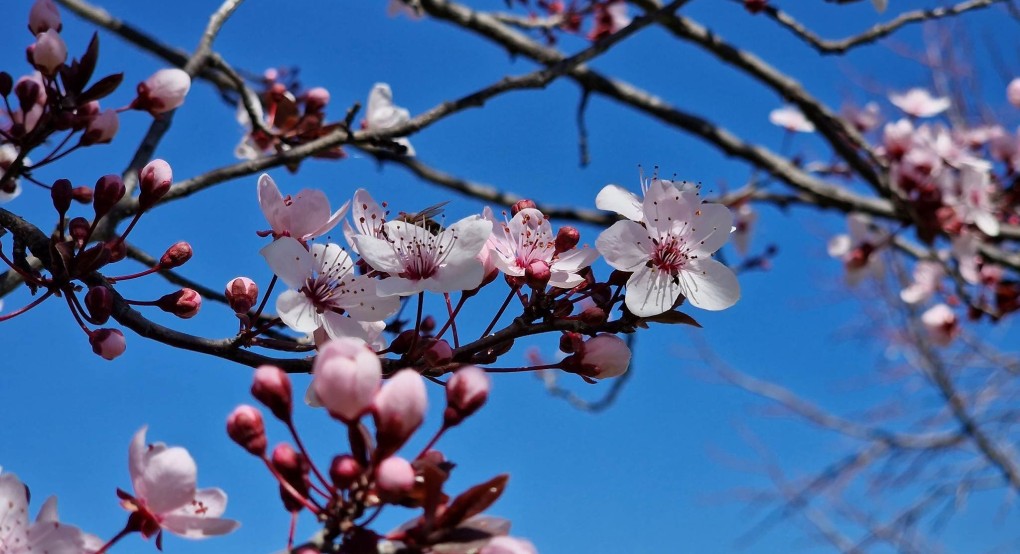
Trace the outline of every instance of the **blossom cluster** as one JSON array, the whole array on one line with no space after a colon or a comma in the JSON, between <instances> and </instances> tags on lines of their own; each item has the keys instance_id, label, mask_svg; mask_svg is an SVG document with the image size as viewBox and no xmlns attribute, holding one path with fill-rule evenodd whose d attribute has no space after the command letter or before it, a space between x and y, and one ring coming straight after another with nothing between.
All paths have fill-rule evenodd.
<instances>
[{"instance_id":1,"label":"blossom cluster","mask_svg":"<svg viewBox=\"0 0 1020 554\"><path fill-rule=\"evenodd\" d=\"M957 118L940 119L954 108L950 98L937 96L925 89L919 88L889 95L889 102L906 116L883 123L878 103L870 102L863 108L847 108L843 116L861 133L877 133L874 151L889 168L888 185L894 198L909 213L911 226L920 242L930 248L930 254L916 261L912 281L901 292L903 302L917 306L932 302L921 318L936 344L947 345L959 334L959 318L950 306L961 303L961 296L968 307L968 316L975 319L987 315L995 321L1020 308L1020 290L1005 268L982 254L982 246L997 241L1004 226L1020 224L1020 199L1013 184L1020 169L1020 130L1013 134L998 123L964 124ZM848 283L856 284L866 275L883 276L883 251L896 246L903 228L889 229L861 214L848 215L848 234L836 236L829 242L829 254L844 261ZM793 107L772 111L770 121L792 132L814 132L814 125ZM1020 77L1008 85L1005 98L1013 105L1020 108Z\"/></svg>"},{"instance_id":2,"label":"blossom cluster","mask_svg":"<svg viewBox=\"0 0 1020 554\"><path fill-rule=\"evenodd\" d=\"M292 330L312 336L318 345L330 339L357 338L380 352L400 355L394 362L439 376L467 363L489 365L505 352L486 340L513 299L518 298L524 322L560 322L561 350L570 355L554 367L595 379L618 375L627 368L591 362L601 356L586 356L581 332L595 338L601 330L616 333L630 329L641 319L668 321L664 316L685 301L701 309L723 310L738 301L740 288L734 272L711 256L729 239L735 218L724 205L704 202L693 185L654 178L643 181L643 199L614 184L605 187L596 200L598 207L618 213L623 218L597 237L594 249L580 244L580 232L572 227L553 228L548 218L530 201L518 202L501 222L489 208L451 223L435 219L438 209L392 217L386 205L377 203L366 190L357 190L352 200L333 212L325 193L308 189L285 197L268 174L258 180L259 204L271 228L258 233L274 239L260 251L279 281L288 288L276 297L276 315ZM476 342L461 345L455 325L460 306L501 275L510 289L506 301ZM258 334L246 312L258 302L258 288L251 279L240 277L228 284L226 293L242 322L242 333ZM421 314L425 292L446 295L461 292L461 301L438 332ZM419 309L414 328L399 333L391 343L385 339L386 321L400 309L402 298L417 298ZM315 242L341 223L347 247L331 242ZM601 255L614 270L606 280L599 280L591 266ZM622 318L610 321L610 314L620 304ZM449 328L453 330L453 342L443 338ZM623 341L610 343L625 352Z\"/></svg>"}]
</instances>

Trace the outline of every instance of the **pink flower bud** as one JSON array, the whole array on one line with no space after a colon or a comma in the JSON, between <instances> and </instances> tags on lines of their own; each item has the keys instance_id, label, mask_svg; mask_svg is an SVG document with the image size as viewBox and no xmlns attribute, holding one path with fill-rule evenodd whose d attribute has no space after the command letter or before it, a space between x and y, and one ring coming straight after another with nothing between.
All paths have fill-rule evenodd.
<instances>
[{"instance_id":1,"label":"pink flower bud","mask_svg":"<svg viewBox=\"0 0 1020 554\"><path fill-rule=\"evenodd\" d=\"M52 28L38 34L36 38L36 42L31 52L32 63L44 74L48 76L53 76L59 66L63 64L67 58L67 48L65 43L58 32Z\"/></svg>"},{"instance_id":2,"label":"pink flower bud","mask_svg":"<svg viewBox=\"0 0 1020 554\"><path fill-rule=\"evenodd\" d=\"M65 179L58 179L53 184L51 188L51 199L56 210L61 216L67 213L72 201L72 192L73 188L69 180Z\"/></svg>"},{"instance_id":3,"label":"pink flower bud","mask_svg":"<svg viewBox=\"0 0 1020 554\"><path fill-rule=\"evenodd\" d=\"M551 272L550 267L547 262L540 260L533 260L525 270L526 283L533 289L544 289L551 277Z\"/></svg>"},{"instance_id":4,"label":"pink flower bud","mask_svg":"<svg viewBox=\"0 0 1020 554\"><path fill-rule=\"evenodd\" d=\"M351 455L347 454L334 457L329 470L330 477L334 485L339 488L344 489L350 488L357 480L361 476L363 469L360 463Z\"/></svg>"},{"instance_id":5,"label":"pink flower bud","mask_svg":"<svg viewBox=\"0 0 1020 554\"><path fill-rule=\"evenodd\" d=\"M93 191L90 187L84 186L77 186L72 191L72 196L74 200L82 204L87 204L93 202L94 195Z\"/></svg>"},{"instance_id":6,"label":"pink flower bud","mask_svg":"<svg viewBox=\"0 0 1020 554\"><path fill-rule=\"evenodd\" d=\"M110 174L102 177L96 183L93 199L94 210L97 218L104 216L114 207L124 195L126 191L124 184L119 176Z\"/></svg>"},{"instance_id":7,"label":"pink flower bud","mask_svg":"<svg viewBox=\"0 0 1020 554\"><path fill-rule=\"evenodd\" d=\"M112 109L107 109L91 119L80 141L82 145L102 144L109 143L116 134L119 129L119 118L116 111Z\"/></svg>"},{"instance_id":8,"label":"pink flower bud","mask_svg":"<svg viewBox=\"0 0 1020 554\"><path fill-rule=\"evenodd\" d=\"M537 550L533 544L526 540L508 536L499 536L490 540L479 552L479 554L537 554Z\"/></svg>"},{"instance_id":9,"label":"pink flower bud","mask_svg":"<svg viewBox=\"0 0 1020 554\"><path fill-rule=\"evenodd\" d=\"M597 326L605 323L608 319L608 314L601 308L597 306L587 306L577 317L584 323L591 326Z\"/></svg>"},{"instance_id":10,"label":"pink flower bud","mask_svg":"<svg viewBox=\"0 0 1020 554\"><path fill-rule=\"evenodd\" d=\"M157 306L162 310L183 319L188 319L197 315L200 310L202 303L202 298L198 292L189 288L184 288L180 290L163 296L157 302Z\"/></svg>"},{"instance_id":11,"label":"pink flower bud","mask_svg":"<svg viewBox=\"0 0 1020 554\"><path fill-rule=\"evenodd\" d=\"M307 110L312 112L319 111L327 105L330 99L330 94L327 89L320 87L316 87L307 91L306 95L305 95Z\"/></svg>"},{"instance_id":12,"label":"pink flower bud","mask_svg":"<svg viewBox=\"0 0 1020 554\"><path fill-rule=\"evenodd\" d=\"M291 418L292 406L292 387L288 376L284 371L277 367L269 365L262 365L256 369L251 390L252 396L270 409L274 416L284 422L289 422Z\"/></svg>"},{"instance_id":13,"label":"pink flower bud","mask_svg":"<svg viewBox=\"0 0 1020 554\"><path fill-rule=\"evenodd\" d=\"M92 346L94 352L106 360L112 360L120 356L126 349L126 341L122 332L116 329L102 328L94 331L89 334L89 341Z\"/></svg>"},{"instance_id":14,"label":"pink flower bud","mask_svg":"<svg viewBox=\"0 0 1020 554\"><path fill-rule=\"evenodd\" d=\"M113 307L113 296L111 291L105 286L96 286L89 289L85 296L84 301L90 315L95 323L101 325L106 323L109 319L111 315Z\"/></svg>"},{"instance_id":15,"label":"pink flower bud","mask_svg":"<svg viewBox=\"0 0 1020 554\"><path fill-rule=\"evenodd\" d=\"M517 202L511 207L511 216L516 215L520 211L524 209L537 209L537 206L535 202L529 199L525 199Z\"/></svg>"},{"instance_id":16,"label":"pink flower bud","mask_svg":"<svg viewBox=\"0 0 1020 554\"><path fill-rule=\"evenodd\" d=\"M259 291L257 284L247 277L237 277L228 283L225 290L225 295L229 305L235 313L240 315L247 314L258 303Z\"/></svg>"},{"instance_id":17,"label":"pink flower bud","mask_svg":"<svg viewBox=\"0 0 1020 554\"><path fill-rule=\"evenodd\" d=\"M267 442L262 415L256 408L248 405L240 405L227 418L227 432L231 439L255 456L263 457L267 448Z\"/></svg>"},{"instance_id":18,"label":"pink flower bud","mask_svg":"<svg viewBox=\"0 0 1020 554\"><path fill-rule=\"evenodd\" d=\"M139 204L143 210L149 208L163 196L170 189L173 179L172 170L169 164L165 161L161 159L155 159L148 163L139 173L140 187Z\"/></svg>"},{"instance_id":19,"label":"pink flower bud","mask_svg":"<svg viewBox=\"0 0 1020 554\"><path fill-rule=\"evenodd\" d=\"M565 226L559 229L555 241L555 252L558 254L571 250L579 243L580 237L580 233L575 227Z\"/></svg>"},{"instance_id":20,"label":"pink flower bud","mask_svg":"<svg viewBox=\"0 0 1020 554\"><path fill-rule=\"evenodd\" d=\"M162 256L159 263L161 269L170 269L178 267L190 260L193 254L190 244L184 241L181 241L171 246Z\"/></svg>"},{"instance_id":21,"label":"pink flower bud","mask_svg":"<svg viewBox=\"0 0 1020 554\"><path fill-rule=\"evenodd\" d=\"M1016 108L1020 108L1020 76L1012 80L1008 85L1006 90L1008 102Z\"/></svg>"},{"instance_id":22,"label":"pink flower bud","mask_svg":"<svg viewBox=\"0 0 1020 554\"><path fill-rule=\"evenodd\" d=\"M320 349L313 364L313 376L312 387L319 400L332 416L346 423L350 423L357 420L370 409L380 385L382 376L381 364L376 354L360 340L351 338L341 338L329 342Z\"/></svg>"},{"instance_id":23,"label":"pink flower bud","mask_svg":"<svg viewBox=\"0 0 1020 554\"><path fill-rule=\"evenodd\" d=\"M415 482L415 471L407 460L395 456L384 459L376 469L375 481L376 489L381 498L394 501L398 500L412 490Z\"/></svg>"},{"instance_id":24,"label":"pink flower bud","mask_svg":"<svg viewBox=\"0 0 1020 554\"><path fill-rule=\"evenodd\" d=\"M376 396L373 407L373 412L377 433L377 453L379 457L386 457L396 452L417 429L422 423L427 405L427 396L422 376L412 369L403 369L395 374Z\"/></svg>"},{"instance_id":25,"label":"pink flower bud","mask_svg":"<svg viewBox=\"0 0 1020 554\"><path fill-rule=\"evenodd\" d=\"M444 426L450 427L458 424L464 419L470 416L485 404L491 387L491 380L486 372L476 366L467 366L457 370L447 383L446 389L447 399L447 407L444 413Z\"/></svg>"},{"instance_id":26,"label":"pink flower bud","mask_svg":"<svg viewBox=\"0 0 1020 554\"><path fill-rule=\"evenodd\" d=\"M627 371L631 357L631 352L625 341L613 334L600 334L588 340L584 345L580 361L582 367L593 372L592 376L597 379L602 379L620 376Z\"/></svg>"},{"instance_id":27,"label":"pink flower bud","mask_svg":"<svg viewBox=\"0 0 1020 554\"><path fill-rule=\"evenodd\" d=\"M61 18L58 9L52 0L36 0L29 12L28 28L34 36L52 29L58 32L62 30Z\"/></svg>"},{"instance_id":28,"label":"pink flower bud","mask_svg":"<svg viewBox=\"0 0 1020 554\"><path fill-rule=\"evenodd\" d=\"M191 79L187 73L179 69L171 68L160 70L138 85L137 90L138 95L132 103L130 108L146 111L153 115L160 114L175 109L183 103L191 85Z\"/></svg>"},{"instance_id":29,"label":"pink flower bud","mask_svg":"<svg viewBox=\"0 0 1020 554\"><path fill-rule=\"evenodd\" d=\"M451 363L453 356L453 350L448 342L440 339L433 342L424 350L424 358L425 362L428 367L436 367Z\"/></svg>"}]
</instances>

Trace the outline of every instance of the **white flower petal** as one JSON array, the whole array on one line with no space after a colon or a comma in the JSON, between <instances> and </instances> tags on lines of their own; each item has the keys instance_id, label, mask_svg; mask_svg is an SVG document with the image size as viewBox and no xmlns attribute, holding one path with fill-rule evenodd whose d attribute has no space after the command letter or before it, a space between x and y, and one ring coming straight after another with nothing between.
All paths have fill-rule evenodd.
<instances>
[{"instance_id":1,"label":"white flower petal","mask_svg":"<svg viewBox=\"0 0 1020 554\"><path fill-rule=\"evenodd\" d=\"M681 288L678 279L674 279L670 274L647 266L642 266L635 271L628 280L625 301L627 308L635 315L641 317L649 317L663 313L671 309L681 293Z\"/></svg>"},{"instance_id":2,"label":"white flower petal","mask_svg":"<svg viewBox=\"0 0 1020 554\"><path fill-rule=\"evenodd\" d=\"M728 308L735 304L740 297L740 287L736 277L732 270L716 260L709 258L701 258L691 261L685 269L681 270L679 278L682 291L690 303L698 308L715 311Z\"/></svg>"},{"instance_id":3,"label":"white flower petal","mask_svg":"<svg viewBox=\"0 0 1020 554\"><path fill-rule=\"evenodd\" d=\"M271 269L289 288L298 289L304 286L306 281L317 267L314 257L296 239L289 237L281 237L261 249L260 253L266 260Z\"/></svg>"},{"instance_id":4,"label":"white flower petal","mask_svg":"<svg viewBox=\"0 0 1020 554\"><path fill-rule=\"evenodd\" d=\"M287 290L278 297L276 303L277 314L286 326L296 331L304 333L311 333L321 325L321 318L316 307L305 294L296 290Z\"/></svg>"},{"instance_id":5,"label":"white flower petal","mask_svg":"<svg viewBox=\"0 0 1020 554\"><path fill-rule=\"evenodd\" d=\"M403 266L392 246L388 241L364 235L354 236L354 241L357 251L370 266L378 271L395 275L403 271Z\"/></svg>"},{"instance_id":6,"label":"white flower petal","mask_svg":"<svg viewBox=\"0 0 1020 554\"><path fill-rule=\"evenodd\" d=\"M618 185L611 184L605 186L598 194L595 202L597 207L602 210L612 211L633 221L639 221L643 220L642 202L636 195L623 188Z\"/></svg>"},{"instance_id":7,"label":"white flower petal","mask_svg":"<svg viewBox=\"0 0 1020 554\"><path fill-rule=\"evenodd\" d=\"M653 247L652 242L645 229L633 221L618 221L600 234L596 241L596 248L610 266L623 271L633 271L639 266L649 261L651 252Z\"/></svg>"}]
</instances>

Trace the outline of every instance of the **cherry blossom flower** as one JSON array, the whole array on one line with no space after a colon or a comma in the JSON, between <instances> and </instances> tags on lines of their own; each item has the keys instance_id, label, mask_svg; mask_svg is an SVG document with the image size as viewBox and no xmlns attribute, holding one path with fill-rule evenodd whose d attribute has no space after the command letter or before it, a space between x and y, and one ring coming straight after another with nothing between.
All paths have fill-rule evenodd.
<instances>
[{"instance_id":1,"label":"cherry blossom flower","mask_svg":"<svg viewBox=\"0 0 1020 554\"><path fill-rule=\"evenodd\" d=\"M740 298L740 288L733 271L711 257L729 238L733 221L733 214L723 205L706 203L692 190L679 188L669 181L654 179L649 183L640 211L641 221L620 221L601 233L596 242L596 247L609 264L618 270L633 272L627 283L626 306L637 316L648 317L670 310L682 294L696 307L709 310L720 310L730 307ZM609 209L629 218L637 214L632 198L609 185L598 196L596 203L600 209Z\"/></svg>"},{"instance_id":2,"label":"cherry blossom flower","mask_svg":"<svg viewBox=\"0 0 1020 554\"><path fill-rule=\"evenodd\" d=\"M276 307L279 316L286 325L298 332L311 333L321 326L333 338L348 336L363 338L364 331L357 321L380 321L393 314L399 307L399 300L394 297L381 297L376 294L378 281L366 276L357 276L354 272L354 262L341 246L334 244L313 244L310 251L292 237L282 237L263 248L261 252L273 271L290 288L278 297Z\"/></svg>"},{"instance_id":3,"label":"cherry blossom flower","mask_svg":"<svg viewBox=\"0 0 1020 554\"><path fill-rule=\"evenodd\" d=\"M859 214L850 214L847 219L849 234L838 235L829 241L827 249L830 256L842 259L846 269L846 281L852 286L857 284L869 273L877 277L881 275L883 266L880 256L876 255L876 250L883 246L887 239L886 233L873 229L865 217Z\"/></svg>"},{"instance_id":4,"label":"cherry blossom flower","mask_svg":"<svg viewBox=\"0 0 1020 554\"><path fill-rule=\"evenodd\" d=\"M900 292L901 299L908 304L917 304L922 303L931 298L937 291L945 274L944 266L939 261L921 260L915 266L913 272L913 282Z\"/></svg>"},{"instance_id":5,"label":"cherry blossom flower","mask_svg":"<svg viewBox=\"0 0 1020 554\"><path fill-rule=\"evenodd\" d=\"M904 93L891 93L888 98L892 104L910 116L922 118L931 117L940 114L949 108L951 103L948 97L933 97L928 90L921 88L913 88Z\"/></svg>"},{"instance_id":6,"label":"cherry blossom flower","mask_svg":"<svg viewBox=\"0 0 1020 554\"><path fill-rule=\"evenodd\" d=\"M56 498L52 497L46 500L40 510L34 523L28 524L28 490L14 473L2 473L0 477L0 554L31 554L35 553L58 554L91 554L102 548L102 541L97 537L85 533L75 527L61 523L58 518Z\"/></svg>"},{"instance_id":7,"label":"cherry blossom flower","mask_svg":"<svg viewBox=\"0 0 1020 554\"><path fill-rule=\"evenodd\" d=\"M922 314L921 320L929 336L934 343L940 346L947 346L959 335L960 329L958 318L948 306L940 303L930 308Z\"/></svg>"},{"instance_id":8,"label":"cherry blossom flower","mask_svg":"<svg viewBox=\"0 0 1020 554\"><path fill-rule=\"evenodd\" d=\"M541 262L549 268L551 276L547 283L552 286L562 288L571 288L585 281L578 273L597 259L598 251L588 248L572 248L564 252L556 252L555 242L556 236L547 218L538 209L528 208L521 210L507 223L500 223L496 221L491 210L486 207L482 214L485 219L492 222L493 230L488 245L491 261L507 275L515 277L524 277L529 267L536 262Z\"/></svg>"},{"instance_id":9,"label":"cherry blossom flower","mask_svg":"<svg viewBox=\"0 0 1020 554\"><path fill-rule=\"evenodd\" d=\"M384 238L382 231L388 212L376 202L365 189L358 189L354 195L351 210L351 218L353 226L345 220L343 224L343 233L348 243L354 251L358 252L354 239L358 234L378 238Z\"/></svg>"},{"instance_id":10,"label":"cherry blossom flower","mask_svg":"<svg viewBox=\"0 0 1020 554\"><path fill-rule=\"evenodd\" d=\"M998 235L1000 230L1000 224L994 213L995 209L990 194L993 189L991 182L991 164L983 160L973 159L960 165L959 194L954 191L944 191L944 202L953 208L962 222L973 224L986 235L994 237Z\"/></svg>"},{"instance_id":11,"label":"cherry blossom flower","mask_svg":"<svg viewBox=\"0 0 1020 554\"><path fill-rule=\"evenodd\" d=\"M435 234L421 226L401 221L390 221L385 223L381 232L384 239L361 234L354 237L358 252L376 270L391 275L377 284L377 292L384 296L406 296L427 290L439 293L473 289L480 284L484 275L483 264L476 258L492 232L492 223L478 216L469 216Z\"/></svg>"},{"instance_id":12,"label":"cherry blossom flower","mask_svg":"<svg viewBox=\"0 0 1020 554\"><path fill-rule=\"evenodd\" d=\"M129 449L129 467L134 495L118 490L124 508L131 512L139 527L139 531L147 538L157 534L157 546L161 545L163 529L187 538L201 539L229 533L238 528L239 522L220 517L226 508L227 494L219 488L196 489L197 467L189 452L181 447L168 447L163 443L147 445L145 440L147 427L142 427L134 436Z\"/></svg>"},{"instance_id":13,"label":"cherry blossom flower","mask_svg":"<svg viewBox=\"0 0 1020 554\"><path fill-rule=\"evenodd\" d=\"M389 85L385 83L376 83L370 92L366 109L365 128L369 130L386 130L403 124L410 120L410 114L407 109L396 106L393 101L393 94ZM389 140L406 147L405 156L415 156L415 151L406 137L396 137Z\"/></svg>"},{"instance_id":14,"label":"cherry blossom flower","mask_svg":"<svg viewBox=\"0 0 1020 554\"><path fill-rule=\"evenodd\" d=\"M290 236L302 241L310 240L327 233L337 225L343 217L350 203L348 201L331 215L329 200L321 190L313 189L305 189L292 196L283 196L272 178L267 174L263 174L258 180L258 197L260 208L271 226L273 237Z\"/></svg>"},{"instance_id":15,"label":"cherry blossom flower","mask_svg":"<svg viewBox=\"0 0 1020 554\"><path fill-rule=\"evenodd\" d=\"M791 132L801 132L808 133L816 131L813 123L807 119L799 109L792 105L788 105L771 111L768 118L770 122Z\"/></svg>"}]
</instances>

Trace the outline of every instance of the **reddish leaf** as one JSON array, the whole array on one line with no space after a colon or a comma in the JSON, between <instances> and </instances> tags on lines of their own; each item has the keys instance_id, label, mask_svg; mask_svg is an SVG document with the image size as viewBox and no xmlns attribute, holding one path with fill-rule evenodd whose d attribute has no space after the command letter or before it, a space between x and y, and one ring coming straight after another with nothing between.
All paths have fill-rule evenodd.
<instances>
[{"instance_id":1,"label":"reddish leaf","mask_svg":"<svg viewBox=\"0 0 1020 554\"><path fill-rule=\"evenodd\" d=\"M101 99L112 93L120 85L123 80L123 73L116 73L102 78L81 94L77 100L79 105L83 105L88 102Z\"/></svg>"},{"instance_id":2,"label":"reddish leaf","mask_svg":"<svg viewBox=\"0 0 1020 554\"><path fill-rule=\"evenodd\" d=\"M502 474L485 483L472 487L454 499L450 505L440 516L437 520L436 528L445 529L454 528L467 519L482 512L494 503L504 491L509 478L509 474Z\"/></svg>"},{"instance_id":3,"label":"reddish leaf","mask_svg":"<svg viewBox=\"0 0 1020 554\"><path fill-rule=\"evenodd\" d=\"M668 324L679 324L690 325L701 328L702 327L694 318L687 314L679 311L671 310L654 316L643 318L644 321Z\"/></svg>"}]
</instances>

